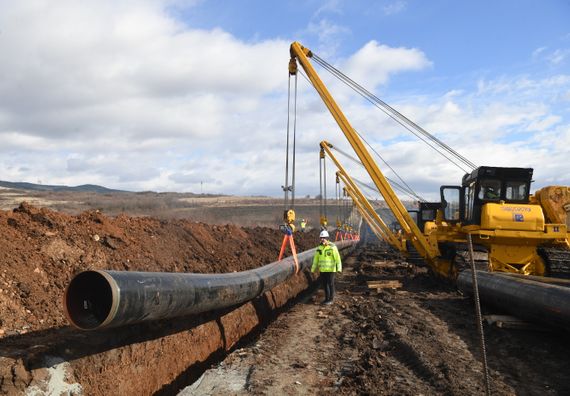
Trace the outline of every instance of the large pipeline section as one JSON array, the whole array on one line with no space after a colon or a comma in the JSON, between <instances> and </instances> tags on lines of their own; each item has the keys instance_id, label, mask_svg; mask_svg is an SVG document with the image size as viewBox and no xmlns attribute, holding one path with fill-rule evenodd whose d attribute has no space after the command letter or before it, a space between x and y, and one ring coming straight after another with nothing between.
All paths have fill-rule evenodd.
<instances>
[{"instance_id":1,"label":"large pipeline section","mask_svg":"<svg viewBox=\"0 0 570 396\"><path fill-rule=\"evenodd\" d=\"M477 271L480 299L486 303L502 309L515 316L528 320L570 330L570 287L514 276L508 276L498 273ZM472 294L472 276L470 271L463 271L458 275L457 284L460 290L468 294Z\"/></svg>"},{"instance_id":2,"label":"large pipeline section","mask_svg":"<svg viewBox=\"0 0 570 396\"><path fill-rule=\"evenodd\" d=\"M64 305L66 316L73 326L83 330L90 330L129 324L145 321L171 318L226 308L249 301L280 284L296 273L296 269L292 256L282 260L251 270L233 273L215 274L140 272L100 270L89 270L80 273L73 278L65 290ZM299 271L310 268L316 248L298 254ZM356 241L342 241L334 244L341 250L351 247Z\"/></svg>"}]
</instances>

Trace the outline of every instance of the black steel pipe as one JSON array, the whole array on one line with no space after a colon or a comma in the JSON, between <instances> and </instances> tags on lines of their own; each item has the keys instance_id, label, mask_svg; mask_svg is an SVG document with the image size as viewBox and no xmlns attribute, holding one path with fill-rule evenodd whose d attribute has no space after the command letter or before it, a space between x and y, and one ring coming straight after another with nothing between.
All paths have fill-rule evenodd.
<instances>
[{"instance_id":1,"label":"black steel pipe","mask_svg":"<svg viewBox=\"0 0 570 396\"><path fill-rule=\"evenodd\" d=\"M480 299L486 303L502 309L517 317L528 320L570 330L570 288L553 284L546 283L520 277L508 276L491 272L477 271ZM472 294L472 279L470 271L463 271L458 275L457 284L460 290L467 294Z\"/></svg>"},{"instance_id":2,"label":"black steel pipe","mask_svg":"<svg viewBox=\"0 0 570 396\"><path fill-rule=\"evenodd\" d=\"M288 279L295 273L295 266L292 256L256 269L235 273L213 274L145 272L98 270L84 271L75 276L66 288L64 299L65 314L72 325L80 329L89 330L135 323L144 321L171 318L225 308L251 300ZM310 268L316 248L298 254L300 270ZM355 241L344 241L336 243L340 251L353 245Z\"/></svg>"},{"instance_id":3,"label":"black steel pipe","mask_svg":"<svg viewBox=\"0 0 570 396\"><path fill-rule=\"evenodd\" d=\"M557 285L559 286L570 287L570 279L562 278L549 277L529 275L525 275L516 273L500 272L496 272L497 275L508 277L513 277L530 280L538 282Z\"/></svg>"}]
</instances>

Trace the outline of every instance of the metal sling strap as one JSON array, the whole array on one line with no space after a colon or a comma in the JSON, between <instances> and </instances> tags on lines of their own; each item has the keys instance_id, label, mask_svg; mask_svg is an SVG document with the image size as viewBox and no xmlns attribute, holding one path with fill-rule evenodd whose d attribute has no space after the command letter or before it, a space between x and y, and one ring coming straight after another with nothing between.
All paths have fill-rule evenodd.
<instances>
[{"instance_id":1,"label":"metal sling strap","mask_svg":"<svg viewBox=\"0 0 570 396\"><path fill-rule=\"evenodd\" d=\"M286 233L284 236L281 247L278 259L279 261L283 258L286 246L288 241L293 255L293 259L295 264L295 273L296 275L299 271L299 264L297 256L297 252L293 236L293 234Z\"/></svg>"}]
</instances>

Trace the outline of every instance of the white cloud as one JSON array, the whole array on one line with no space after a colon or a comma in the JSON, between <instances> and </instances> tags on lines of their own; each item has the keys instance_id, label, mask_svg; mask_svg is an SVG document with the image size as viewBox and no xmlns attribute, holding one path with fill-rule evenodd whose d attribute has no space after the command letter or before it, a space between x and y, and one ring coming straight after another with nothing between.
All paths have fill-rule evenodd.
<instances>
[{"instance_id":1,"label":"white cloud","mask_svg":"<svg viewBox=\"0 0 570 396\"><path fill-rule=\"evenodd\" d=\"M335 55L343 37L350 34L350 29L342 25L336 24L325 18L310 22L308 26L302 34L303 35L307 35L316 36L318 41L318 46L313 49L323 56L328 58Z\"/></svg>"},{"instance_id":2,"label":"white cloud","mask_svg":"<svg viewBox=\"0 0 570 396\"><path fill-rule=\"evenodd\" d=\"M384 14L388 16L397 14L405 10L407 6L407 2L402 0L398 0L396 1L391 3L383 7L383 10Z\"/></svg>"},{"instance_id":3,"label":"white cloud","mask_svg":"<svg viewBox=\"0 0 570 396\"><path fill-rule=\"evenodd\" d=\"M548 63L553 66L558 66L562 64L567 60L570 53L570 49L564 48L560 48L551 50L547 47L539 47L533 51L532 56L534 60L546 61Z\"/></svg>"},{"instance_id":4,"label":"white cloud","mask_svg":"<svg viewBox=\"0 0 570 396\"><path fill-rule=\"evenodd\" d=\"M533 120L528 126L527 129L531 131L542 131L550 129L555 125L562 121L562 117L555 115L547 115L545 118Z\"/></svg>"},{"instance_id":5,"label":"white cloud","mask_svg":"<svg viewBox=\"0 0 570 396\"><path fill-rule=\"evenodd\" d=\"M342 14L342 1L340 0L327 0L320 6L314 14L315 17L319 16L326 13Z\"/></svg>"},{"instance_id":6,"label":"white cloud","mask_svg":"<svg viewBox=\"0 0 570 396\"><path fill-rule=\"evenodd\" d=\"M563 63L567 58L570 54L570 50L564 49L556 49L553 53L548 56L548 60L553 64L557 65Z\"/></svg>"},{"instance_id":7,"label":"white cloud","mask_svg":"<svg viewBox=\"0 0 570 396\"><path fill-rule=\"evenodd\" d=\"M532 56L533 58L537 58L549 48L547 47L539 47L533 51Z\"/></svg>"},{"instance_id":8,"label":"white cloud","mask_svg":"<svg viewBox=\"0 0 570 396\"><path fill-rule=\"evenodd\" d=\"M0 149L0 170L11 169L10 178L35 180L38 174L44 181L82 183L87 179L116 186L126 182L135 189L139 186L132 181L157 176L148 166L157 168L181 166L183 156L200 150L206 158L220 144L231 142L232 136L242 129L247 117L258 118L260 103L268 97L284 95L289 41L270 40L248 45L220 29L207 31L185 27L168 15L167 6L189 6L193 3L149 1L101 1L81 4L71 1L52 3L37 1L14 4L0 13L0 51L4 54L0 69L2 75L12 77L0 80L0 133L3 143ZM40 162L31 156L39 151L45 156ZM178 189L185 187L170 182L162 186ZM16 162L28 163L27 170L16 166ZM249 131L252 137L260 131ZM134 172L134 166L145 172Z\"/></svg>"},{"instance_id":9,"label":"white cloud","mask_svg":"<svg viewBox=\"0 0 570 396\"><path fill-rule=\"evenodd\" d=\"M388 81L390 74L403 71L415 71L424 69L430 67L432 64L427 58L424 53L417 49L401 48L394 48L384 45L372 40L365 45L347 60L343 66L343 71L354 80L361 83L365 86L373 88Z\"/></svg>"}]
</instances>

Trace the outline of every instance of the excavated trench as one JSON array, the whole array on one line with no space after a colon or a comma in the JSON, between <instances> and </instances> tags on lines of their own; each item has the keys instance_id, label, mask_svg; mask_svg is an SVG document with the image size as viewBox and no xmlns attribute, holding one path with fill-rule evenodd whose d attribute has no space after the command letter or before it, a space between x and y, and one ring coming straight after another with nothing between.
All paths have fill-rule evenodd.
<instances>
[{"instance_id":1,"label":"excavated trench","mask_svg":"<svg viewBox=\"0 0 570 396\"><path fill-rule=\"evenodd\" d=\"M220 360L245 337L255 334L292 300L312 285L313 277L306 272L302 272L250 302L228 309L172 319L90 332L79 332L66 327L14 338L10 340L8 348L3 348L3 359L9 358L15 361L13 373L22 384L26 383L26 390L40 390L45 391L54 386L53 363L58 362L61 369L66 371L65 379L59 386L71 388L76 384L81 387L83 394L96 395L123 394L172 394L191 383L202 374L203 370L215 361ZM19 391L23 389L10 389L6 386L5 391Z\"/></svg>"},{"instance_id":2,"label":"excavated trench","mask_svg":"<svg viewBox=\"0 0 570 396\"><path fill-rule=\"evenodd\" d=\"M97 395L120 394L172 394L192 382L212 363L221 359L244 338L256 334L278 313L313 284L314 276L305 269L250 301L236 306L185 316L93 331L79 331L70 326L63 315L63 290L74 275L84 270L116 270L170 272L227 273L252 270L275 260L282 237L278 230L263 228L241 228L234 226L214 226L186 221L161 221L153 219L125 217L109 218L95 211L73 216L23 205L14 211L0 212L0 231L6 236L0 243L0 258L5 264L1 273L0 307L2 314L0 322L0 394L53 394L64 393ZM296 236L297 249L304 251L314 247L319 234L315 231Z\"/></svg>"}]
</instances>

